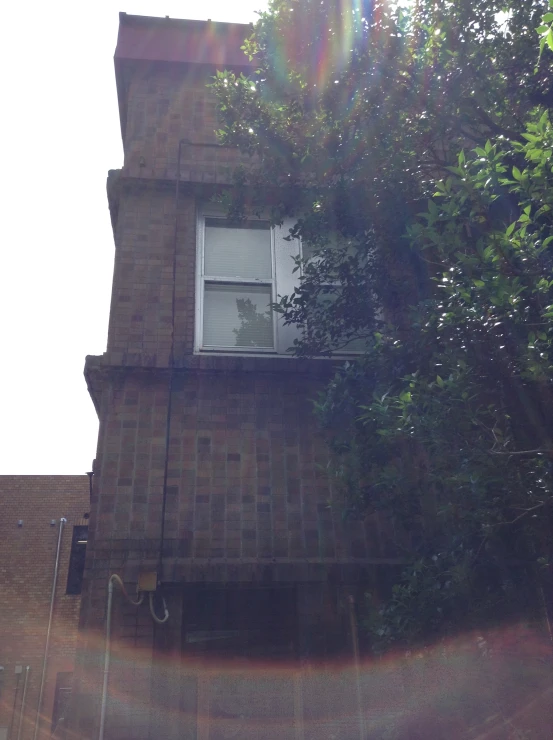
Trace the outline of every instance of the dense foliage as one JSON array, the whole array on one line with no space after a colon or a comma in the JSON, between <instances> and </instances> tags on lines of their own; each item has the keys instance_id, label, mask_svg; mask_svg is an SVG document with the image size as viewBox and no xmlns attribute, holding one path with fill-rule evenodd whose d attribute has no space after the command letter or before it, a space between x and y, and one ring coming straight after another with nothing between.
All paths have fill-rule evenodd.
<instances>
[{"instance_id":1,"label":"dense foliage","mask_svg":"<svg viewBox=\"0 0 553 740\"><path fill-rule=\"evenodd\" d=\"M316 406L333 454L334 473L350 516L365 516L374 509L393 514L398 529L410 533L400 543L408 565L386 601L367 610L374 647L425 642L453 632L521 615L546 621L553 585L553 190L553 129L548 109L553 102L551 13L538 1L420 0L408 10L381 2L346 4L330 0L275 0L261 17L245 50L258 61L258 70L250 79L221 72L214 83L221 107L221 142L238 145L251 156L250 165L235 174L237 187L230 206L235 215L270 203L275 221L291 213L298 219L293 235L302 237L301 285L292 296L281 296L278 310L305 330L295 349L298 355L337 355L362 346L364 352L341 366Z\"/></svg>"}]
</instances>

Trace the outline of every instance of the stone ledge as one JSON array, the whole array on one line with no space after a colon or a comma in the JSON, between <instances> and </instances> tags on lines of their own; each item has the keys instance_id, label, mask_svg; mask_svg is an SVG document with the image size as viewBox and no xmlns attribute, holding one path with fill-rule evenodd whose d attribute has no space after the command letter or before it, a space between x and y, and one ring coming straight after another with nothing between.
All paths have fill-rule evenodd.
<instances>
[{"instance_id":1,"label":"stone ledge","mask_svg":"<svg viewBox=\"0 0 553 740\"><path fill-rule=\"evenodd\" d=\"M280 582L334 582L334 583L363 581L374 567L394 567L407 565L409 561L404 558L368 558L350 559L310 558L298 560L290 558L275 558L267 562L261 562L255 558L214 558L210 559L198 558L165 558L163 567L162 582L167 585L191 582L210 582L227 583L250 582L269 585ZM124 565L113 569L118 572L126 583L132 584L137 582L139 573L146 570L157 570L159 563L157 558L139 558L135 550Z\"/></svg>"},{"instance_id":2,"label":"stone ledge","mask_svg":"<svg viewBox=\"0 0 553 740\"><path fill-rule=\"evenodd\" d=\"M314 381L329 379L335 371L346 360L314 359L298 359L290 357L274 356L269 357L196 355L190 354L177 359L174 369L177 378L183 378L189 373L250 373L307 378ZM111 351L99 356L86 356L84 374L90 394L98 414L101 390L105 382L117 380L122 381L130 375L141 376L149 382L169 376L170 369L167 363L157 362L156 355Z\"/></svg>"}]
</instances>

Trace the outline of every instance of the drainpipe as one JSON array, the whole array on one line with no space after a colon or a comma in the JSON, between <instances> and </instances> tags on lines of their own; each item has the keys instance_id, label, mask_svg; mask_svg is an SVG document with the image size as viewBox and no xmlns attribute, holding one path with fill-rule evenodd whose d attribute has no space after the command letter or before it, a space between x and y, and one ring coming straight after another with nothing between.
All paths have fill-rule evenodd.
<instances>
[{"instance_id":1,"label":"drainpipe","mask_svg":"<svg viewBox=\"0 0 553 740\"><path fill-rule=\"evenodd\" d=\"M23 691L19 717L19 723L18 727L17 740L20 740L21 735L23 718L24 712L28 681L30 667L31 666L27 665L25 671L25 675Z\"/></svg>"},{"instance_id":2,"label":"drainpipe","mask_svg":"<svg viewBox=\"0 0 553 740\"><path fill-rule=\"evenodd\" d=\"M38 700L34 734L33 740L37 740L40 724L40 714L43 696L45 682L52 622L56 588L57 584L61 545L63 529L67 519L61 516L60 521L57 546L55 564L53 578L48 622L44 654L41 680Z\"/></svg>"}]
</instances>

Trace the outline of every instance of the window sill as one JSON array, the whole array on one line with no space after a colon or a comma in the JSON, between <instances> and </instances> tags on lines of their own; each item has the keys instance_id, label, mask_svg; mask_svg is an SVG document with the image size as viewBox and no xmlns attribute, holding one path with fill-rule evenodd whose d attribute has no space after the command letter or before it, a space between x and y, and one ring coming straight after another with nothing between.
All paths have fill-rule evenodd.
<instances>
[{"instance_id":1,"label":"window sill","mask_svg":"<svg viewBox=\"0 0 553 740\"><path fill-rule=\"evenodd\" d=\"M328 376L328 372L333 372L333 364L329 363L327 358L313 359L307 359L274 353L268 354L195 351L196 352L183 358L179 366L189 370L206 371L275 373L294 374L306 374L315 378L319 376Z\"/></svg>"}]
</instances>

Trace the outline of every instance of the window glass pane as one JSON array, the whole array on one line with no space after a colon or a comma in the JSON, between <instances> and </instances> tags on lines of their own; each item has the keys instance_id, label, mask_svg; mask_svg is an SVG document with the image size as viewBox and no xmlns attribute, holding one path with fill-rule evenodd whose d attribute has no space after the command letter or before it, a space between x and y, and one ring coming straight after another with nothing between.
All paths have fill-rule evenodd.
<instances>
[{"instance_id":1,"label":"window glass pane","mask_svg":"<svg viewBox=\"0 0 553 740\"><path fill-rule=\"evenodd\" d=\"M329 346L337 352L342 352L363 353L367 348L367 341L363 338L356 338L351 340L345 344L342 344L343 340L337 337L332 341L329 336ZM317 302L324 313L335 312L334 304L336 303L338 296L334 293L328 293L324 294L320 293L317 298ZM333 319L333 323L336 328L341 327L340 316L336 315Z\"/></svg>"},{"instance_id":2,"label":"window glass pane","mask_svg":"<svg viewBox=\"0 0 553 740\"><path fill-rule=\"evenodd\" d=\"M272 278L271 244L269 223L264 221L247 222L237 225L232 225L226 219L206 218L205 227L205 243L204 274L218 277L265 278Z\"/></svg>"},{"instance_id":3,"label":"window glass pane","mask_svg":"<svg viewBox=\"0 0 553 740\"><path fill-rule=\"evenodd\" d=\"M273 332L272 313L269 307L271 300L271 286L234 285L206 283L204 292L203 345L217 347L248 347L273 348Z\"/></svg>"}]
</instances>

